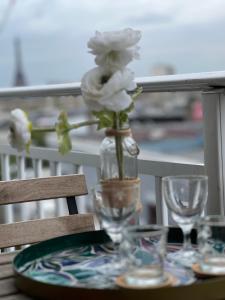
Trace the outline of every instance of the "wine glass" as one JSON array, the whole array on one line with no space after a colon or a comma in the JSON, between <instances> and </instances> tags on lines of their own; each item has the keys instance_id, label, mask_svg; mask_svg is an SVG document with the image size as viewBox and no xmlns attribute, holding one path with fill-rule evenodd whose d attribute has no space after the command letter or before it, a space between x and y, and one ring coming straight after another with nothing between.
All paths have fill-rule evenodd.
<instances>
[{"instance_id":1,"label":"wine glass","mask_svg":"<svg viewBox=\"0 0 225 300\"><path fill-rule=\"evenodd\" d=\"M101 228L105 229L112 241L113 246L112 250L114 256L113 259L112 269L120 268L122 263L119 254L119 247L121 243L122 239L122 234L124 226L128 226L129 222L136 212L136 209L139 198L140 187L139 182L131 185L125 185L119 186L115 184L104 184L104 182L95 186L93 190L93 197L94 207L95 211L100 223Z\"/></svg>"},{"instance_id":2,"label":"wine glass","mask_svg":"<svg viewBox=\"0 0 225 300\"><path fill-rule=\"evenodd\" d=\"M168 257L173 260L185 266L190 266L197 261L197 253L191 245L190 236L191 231L195 223L203 211L204 207L206 203L208 191L208 181L207 176L195 175L185 175L183 176L170 176L162 178L162 188L163 198L165 201L169 210L171 211L171 216L181 229L183 233L183 247L177 252L173 253Z\"/></svg>"}]
</instances>

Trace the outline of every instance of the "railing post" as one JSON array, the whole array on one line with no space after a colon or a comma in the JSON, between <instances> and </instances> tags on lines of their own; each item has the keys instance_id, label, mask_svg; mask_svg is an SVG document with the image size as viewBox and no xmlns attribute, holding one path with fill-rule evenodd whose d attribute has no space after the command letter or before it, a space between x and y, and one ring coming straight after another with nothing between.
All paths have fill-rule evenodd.
<instances>
[{"instance_id":1,"label":"railing post","mask_svg":"<svg viewBox=\"0 0 225 300\"><path fill-rule=\"evenodd\" d=\"M42 160L40 159L34 159L32 160L33 164L34 171L34 175L36 178L41 177L42 177ZM37 217L40 219L44 218L44 211L43 206L41 202L42 201L37 201L36 206L37 204Z\"/></svg>"},{"instance_id":2,"label":"railing post","mask_svg":"<svg viewBox=\"0 0 225 300\"><path fill-rule=\"evenodd\" d=\"M158 176L155 176L155 186L156 204L156 223L158 224L162 224L166 226L168 226L168 210L166 205L162 196L162 177Z\"/></svg>"},{"instance_id":3,"label":"railing post","mask_svg":"<svg viewBox=\"0 0 225 300\"><path fill-rule=\"evenodd\" d=\"M209 190L207 206L206 210L206 214L224 214L225 186L225 99L224 90L214 90L214 91L203 93L203 102L204 124L204 157L206 174L208 175L209 185Z\"/></svg>"}]
</instances>

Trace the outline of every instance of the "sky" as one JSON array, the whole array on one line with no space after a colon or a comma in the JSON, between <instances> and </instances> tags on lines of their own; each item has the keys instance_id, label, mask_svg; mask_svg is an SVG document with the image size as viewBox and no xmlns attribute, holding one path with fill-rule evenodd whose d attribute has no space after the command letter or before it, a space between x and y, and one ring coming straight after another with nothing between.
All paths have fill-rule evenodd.
<instances>
[{"instance_id":1,"label":"sky","mask_svg":"<svg viewBox=\"0 0 225 300\"><path fill-rule=\"evenodd\" d=\"M12 86L14 70L14 59L13 42L16 37L20 37L22 44L23 64L28 83L31 85L80 81L84 73L94 67L94 57L88 52L87 41L94 35L96 30L103 31L120 30L126 28L131 28L141 30L142 36L140 43L140 59L133 62L128 66L135 72L136 77L150 76L154 65L165 64L173 66L177 73L187 73L217 71L225 70L225 0L132 0L21 0L0 0L0 87L7 87Z\"/></svg>"}]
</instances>

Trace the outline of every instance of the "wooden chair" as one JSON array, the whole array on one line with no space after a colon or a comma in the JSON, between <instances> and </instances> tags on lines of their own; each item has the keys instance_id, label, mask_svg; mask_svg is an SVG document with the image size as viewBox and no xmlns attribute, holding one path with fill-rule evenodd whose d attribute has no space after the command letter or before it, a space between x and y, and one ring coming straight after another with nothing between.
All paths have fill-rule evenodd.
<instances>
[{"instance_id":1,"label":"wooden chair","mask_svg":"<svg viewBox=\"0 0 225 300\"><path fill-rule=\"evenodd\" d=\"M20 203L41 200L60 198L67 198L68 209L70 215L60 217L19 222L10 224L0 224L0 248L5 248L13 246L18 246L35 243L41 241L51 238L74 233L94 230L94 220L92 214L78 214L77 208L75 200L75 196L83 195L87 194L87 189L84 175L67 175L63 176L56 176L44 178L39 178L23 180L0 181L0 205Z\"/></svg>"}]
</instances>

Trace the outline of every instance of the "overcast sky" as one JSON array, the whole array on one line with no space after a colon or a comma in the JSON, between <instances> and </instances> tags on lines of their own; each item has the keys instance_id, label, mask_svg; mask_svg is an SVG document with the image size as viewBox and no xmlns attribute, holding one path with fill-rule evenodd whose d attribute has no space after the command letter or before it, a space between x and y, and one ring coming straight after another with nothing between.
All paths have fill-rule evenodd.
<instances>
[{"instance_id":1,"label":"overcast sky","mask_svg":"<svg viewBox=\"0 0 225 300\"><path fill-rule=\"evenodd\" d=\"M79 81L84 73L94 66L94 57L89 53L86 45L89 38L94 35L95 30L103 31L123 29L129 27L142 30L141 48L140 52L141 58L130 65L137 77L150 75L152 66L160 63L171 64L175 68L177 73L201 72L206 71L225 70L225 0L120 0L10 0L0 0L0 87L12 85L14 68L13 37L21 37L24 68L29 84L43 84L51 82L58 82ZM7 9L11 2L11 12Z\"/></svg>"}]
</instances>

